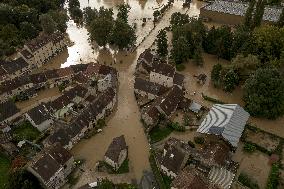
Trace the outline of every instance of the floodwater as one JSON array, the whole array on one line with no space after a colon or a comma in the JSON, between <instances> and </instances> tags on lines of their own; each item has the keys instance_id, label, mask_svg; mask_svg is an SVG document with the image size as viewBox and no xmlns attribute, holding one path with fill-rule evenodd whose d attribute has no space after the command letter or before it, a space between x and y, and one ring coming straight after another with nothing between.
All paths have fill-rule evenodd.
<instances>
[{"instance_id":1,"label":"floodwater","mask_svg":"<svg viewBox=\"0 0 284 189\"><path fill-rule=\"evenodd\" d=\"M190 9L182 9L182 1L176 1L173 6L165 14L161 21L156 26L153 30L152 17L154 10L160 7L167 2L166 0L154 1L155 0L136 1L126 1L131 7L129 19L129 24L137 23L137 44L140 44L135 53L129 53L112 50L108 48L100 48L95 45L91 46L88 39L89 38L87 30L83 27L78 27L71 19L68 23L67 33L69 34L70 39L75 45L68 47L68 56L65 62L62 62L61 67L65 67L73 64L93 62L97 61L103 64L111 65L119 71L118 108L107 121L107 125L102 132L87 140L82 141L71 150L76 158L82 158L86 160L86 170L82 174L77 186L96 180L94 171L95 165L98 160L102 160L108 146L113 138L123 134L129 147L130 174L125 175L131 179L135 179L139 181L142 175L142 171L150 168L148 160L149 154L149 144L143 130L143 126L140 121L140 113L134 95L133 85L136 62L139 54L152 45L159 30L169 25L170 18L171 14L178 11L184 13L187 11L190 16L198 16L201 2L194 1ZM99 8L100 6L104 6L108 8L114 7L114 12L116 15L116 5L124 1L107 0L103 1L93 1L81 0L81 8L88 6ZM150 18L146 25L142 28L142 18Z\"/></svg>"}]
</instances>

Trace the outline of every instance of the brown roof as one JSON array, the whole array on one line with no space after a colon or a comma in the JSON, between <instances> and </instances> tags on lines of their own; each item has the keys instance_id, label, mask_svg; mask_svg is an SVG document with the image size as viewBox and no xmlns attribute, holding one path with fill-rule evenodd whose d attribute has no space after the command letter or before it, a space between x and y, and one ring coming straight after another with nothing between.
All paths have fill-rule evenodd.
<instances>
[{"instance_id":1,"label":"brown roof","mask_svg":"<svg viewBox=\"0 0 284 189\"><path fill-rule=\"evenodd\" d=\"M167 116L169 116L175 111L178 106L178 105L183 98L183 92L179 87L175 86L173 87L172 87L170 91L164 95L160 97L157 101L158 106L160 107Z\"/></svg>"},{"instance_id":2,"label":"brown roof","mask_svg":"<svg viewBox=\"0 0 284 189\"><path fill-rule=\"evenodd\" d=\"M183 85L184 79L185 78L184 75L177 73L175 73L173 81L174 84L181 86Z\"/></svg>"},{"instance_id":3,"label":"brown roof","mask_svg":"<svg viewBox=\"0 0 284 189\"><path fill-rule=\"evenodd\" d=\"M100 69L101 65L97 63L92 63L88 64L88 65L84 73L86 76L92 76L94 74L98 74Z\"/></svg>"},{"instance_id":4,"label":"brown roof","mask_svg":"<svg viewBox=\"0 0 284 189\"><path fill-rule=\"evenodd\" d=\"M113 139L111 144L110 144L106 153L105 152L105 156L109 158L115 162L118 162L119 156L121 151L128 148L127 147L125 140L124 135L122 135Z\"/></svg>"},{"instance_id":5,"label":"brown roof","mask_svg":"<svg viewBox=\"0 0 284 189\"><path fill-rule=\"evenodd\" d=\"M150 49L146 49L140 56L139 59L143 58L147 63L152 63L154 56L151 52Z\"/></svg>"},{"instance_id":6,"label":"brown roof","mask_svg":"<svg viewBox=\"0 0 284 189\"><path fill-rule=\"evenodd\" d=\"M5 102L0 103L0 121L3 121L11 117L21 111L16 107L16 105L10 100Z\"/></svg>"},{"instance_id":7,"label":"brown roof","mask_svg":"<svg viewBox=\"0 0 284 189\"><path fill-rule=\"evenodd\" d=\"M47 148L46 154L47 153L55 160L60 164L62 165L66 164L66 162L72 158L72 154L65 149L58 143L55 144L51 147Z\"/></svg>"},{"instance_id":8,"label":"brown roof","mask_svg":"<svg viewBox=\"0 0 284 189\"><path fill-rule=\"evenodd\" d=\"M73 80L77 82L78 83L79 83L83 84L88 82L88 78L83 74L81 73L76 74L73 78Z\"/></svg>"},{"instance_id":9,"label":"brown roof","mask_svg":"<svg viewBox=\"0 0 284 189\"><path fill-rule=\"evenodd\" d=\"M204 178L202 178L202 176L197 174L197 172L193 169L188 168L190 167L185 167L172 182L172 187L179 189L209 189L211 188L209 182L206 182Z\"/></svg>"},{"instance_id":10,"label":"brown roof","mask_svg":"<svg viewBox=\"0 0 284 189\"><path fill-rule=\"evenodd\" d=\"M174 77L175 71L175 69L172 65L164 63L161 63L157 61L156 60L153 64L152 70L150 71L157 73L170 77Z\"/></svg>"},{"instance_id":11,"label":"brown roof","mask_svg":"<svg viewBox=\"0 0 284 189\"><path fill-rule=\"evenodd\" d=\"M151 117L154 123L154 124L158 121L160 113L159 113L158 109L154 106L150 106L145 112L145 114L146 114L150 117Z\"/></svg>"},{"instance_id":12,"label":"brown roof","mask_svg":"<svg viewBox=\"0 0 284 189\"><path fill-rule=\"evenodd\" d=\"M37 36L39 37L35 38L27 43L26 44L27 47L33 52L34 52L44 46L49 42L51 41L51 38L49 36L45 35L40 35L42 36Z\"/></svg>"},{"instance_id":13,"label":"brown roof","mask_svg":"<svg viewBox=\"0 0 284 189\"><path fill-rule=\"evenodd\" d=\"M58 73L59 77L65 77L70 76L74 74L73 69L71 67L67 67L65 68L61 68L57 70L57 75Z\"/></svg>"},{"instance_id":14,"label":"brown roof","mask_svg":"<svg viewBox=\"0 0 284 189\"><path fill-rule=\"evenodd\" d=\"M134 89L136 89L144 91L148 93L150 93L154 95L159 96L163 94L167 91L168 91L168 88L156 83L145 80L140 78L136 78L135 81L134 85Z\"/></svg>"},{"instance_id":15,"label":"brown roof","mask_svg":"<svg viewBox=\"0 0 284 189\"><path fill-rule=\"evenodd\" d=\"M59 77L59 76L56 70L48 70L42 73L45 74L46 78L49 79L54 79Z\"/></svg>"},{"instance_id":16,"label":"brown roof","mask_svg":"<svg viewBox=\"0 0 284 189\"><path fill-rule=\"evenodd\" d=\"M33 57L33 55L26 49L25 49L20 52L26 59L34 58Z\"/></svg>"}]
</instances>

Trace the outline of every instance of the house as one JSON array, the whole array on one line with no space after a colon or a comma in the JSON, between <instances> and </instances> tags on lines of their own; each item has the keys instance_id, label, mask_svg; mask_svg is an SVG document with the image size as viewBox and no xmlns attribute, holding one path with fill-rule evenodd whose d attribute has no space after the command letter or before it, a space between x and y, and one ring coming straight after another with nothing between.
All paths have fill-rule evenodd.
<instances>
[{"instance_id":1,"label":"house","mask_svg":"<svg viewBox=\"0 0 284 189\"><path fill-rule=\"evenodd\" d=\"M184 143L184 142L174 138L171 138L165 143L163 152L160 158L160 170L166 175L172 178L175 178L183 168L185 165L189 157L189 152L191 148L190 148L188 144Z\"/></svg>"},{"instance_id":2,"label":"house","mask_svg":"<svg viewBox=\"0 0 284 189\"><path fill-rule=\"evenodd\" d=\"M210 3L204 6L200 9L200 17L202 18L206 18L214 22L225 24L236 25L243 23L245 18L245 14L249 6L249 3L238 1L226 1L218 0ZM274 6L275 7L266 6L264 10L264 13L262 19L262 23L268 24L272 24L276 23L279 19L282 11L282 7L278 7Z\"/></svg>"},{"instance_id":3,"label":"house","mask_svg":"<svg viewBox=\"0 0 284 189\"><path fill-rule=\"evenodd\" d=\"M16 106L11 100L10 100L0 103L0 122L5 122L5 123L9 122L18 117L21 115L20 111Z\"/></svg>"},{"instance_id":4,"label":"house","mask_svg":"<svg viewBox=\"0 0 284 189\"><path fill-rule=\"evenodd\" d=\"M69 83L74 73L72 68L70 67L64 67L66 68L61 68L56 70L56 71L58 75L58 80L60 80L56 83L59 85L65 82L68 82Z\"/></svg>"},{"instance_id":5,"label":"house","mask_svg":"<svg viewBox=\"0 0 284 189\"><path fill-rule=\"evenodd\" d=\"M22 57L31 67L31 69L36 69L38 65L36 64L35 57L26 49L24 49L18 53L20 57Z\"/></svg>"},{"instance_id":6,"label":"house","mask_svg":"<svg viewBox=\"0 0 284 189\"><path fill-rule=\"evenodd\" d=\"M44 74L47 80L46 83L49 88L52 88L58 85L58 83L56 83L60 80L59 79L58 80L59 76L56 70L47 70L42 73L43 74Z\"/></svg>"},{"instance_id":7,"label":"house","mask_svg":"<svg viewBox=\"0 0 284 189\"><path fill-rule=\"evenodd\" d=\"M9 156L13 158L14 158L19 154L19 150L16 145L11 142L7 142L3 143L0 142L0 149L2 148L2 150L1 151L8 155Z\"/></svg>"},{"instance_id":8,"label":"house","mask_svg":"<svg viewBox=\"0 0 284 189\"><path fill-rule=\"evenodd\" d=\"M97 81L97 83L98 91L101 92L105 91L107 88L112 87L112 76L111 74L107 74L107 75Z\"/></svg>"},{"instance_id":9,"label":"house","mask_svg":"<svg viewBox=\"0 0 284 189\"><path fill-rule=\"evenodd\" d=\"M184 87L184 77L185 79L184 75L177 73L175 73L173 80L173 84L177 86L181 89Z\"/></svg>"},{"instance_id":10,"label":"house","mask_svg":"<svg viewBox=\"0 0 284 189\"><path fill-rule=\"evenodd\" d=\"M144 73L145 73L145 74L150 72L152 67L153 62L155 58L153 54L152 54L150 49L146 49L143 53L141 53L137 61L137 68L136 68L139 72Z\"/></svg>"},{"instance_id":11,"label":"house","mask_svg":"<svg viewBox=\"0 0 284 189\"><path fill-rule=\"evenodd\" d=\"M30 79L33 84L34 88L39 89L46 86L47 82L47 78L45 74L39 73L35 74L31 74L30 76Z\"/></svg>"},{"instance_id":12,"label":"house","mask_svg":"<svg viewBox=\"0 0 284 189\"><path fill-rule=\"evenodd\" d=\"M160 115L160 113L156 107L155 106L151 106L142 111L141 117L143 121L144 122L146 127L146 131L148 132L158 123Z\"/></svg>"},{"instance_id":13,"label":"house","mask_svg":"<svg viewBox=\"0 0 284 189\"><path fill-rule=\"evenodd\" d=\"M187 166L182 170L172 182L171 185L171 189L219 189L216 187L207 180L203 175L199 174L196 170L191 168ZM222 178L221 176L220 178Z\"/></svg>"},{"instance_id":14,"label":"house","mask_svg":"<svg viewBox=\"0 0 284 189\"><path fill-rule=\"evenodd\" d=\"M182 101L183 97L183 90L176 86L175 86L171 88L169 92L164 95L161 96L157 99L156 104L157 104L156 106L160 113L168 117L170 117L176 110L180 102Z\"/></svg>"},{"instance_id":15,"label":"house","mask_svg":"<svg viewBox=\"0 0 284 189\"><path fill-rule=\"evenodd\" d=\"M214 104L205 118L197 130L197 132L201 133L217 135L217 136L221 136L230 144L234 147L237 147L238 143L243 131L247 121L249 117L249 113L244 110L243 108L236 104Z\"/></svg>"},{"instance_id":16,"label":"house","mask_svg":"<svg viewBox=\"0 0 284 189\"><path fill-rule=\"evenodd\" d=\"M47 129L53 124L53 120L45 104L41 104L31 109L27 112L25 114L26 119L30 121L29 122L41 132Z\"/></svg>"},{"instance_id":17,"label":"house","mask_svg":"<svg viewBox=\"0 0 284 189\"><path fill-rule=\"evenodd\" d=\"M106 152L104 157L104 161L108 164L113 167L114 170L118 170L119 168L126 159L127 157L128 152L128 148L125 141L124 135L121 135L121 136L114 138L108 148Z\"/></svg>"},{"instance_id":18,"label":"house","mask_svg":"<svg viewBox=\"0 0 284 189\"><path fill-rule=\"evenodd\" d=\"M54 145L48 148L43 149L32 161L28 163L27 168L27 170L33 174L34 176L38 178L38 179L45 188L50 189L57 189L64 185L66 181L67 176L71 173L73 166L74 159L70 152L69 152L58 144L54 144Z\"/></svg>"},{"instance_id":19,"label":"house","mask_svg":"<svg viewBox=\"0 0 284 189\"><path fill-rule=\"evenodd\" d=\"M157 83L166 87L172 87L174 84L175 69L174 66L171 65L166 63L161 63L157 61L156 60L153 64L150 74L150 81L156 83Z\"/></svg>"},{"instance_id":20,"label":"house","mask_svg":"<svg viewBox=\"0 0 284 189\"><path fill-rule=\"evenodd\" d=\"M134 86L134 90L135 94L137 94L143 97L145 97L149 99L150 100L152 100L163 94L168 91L168 88L156 83L145 80L141 78L136 78L135 81Z\"/></svg>"}]
</instances>

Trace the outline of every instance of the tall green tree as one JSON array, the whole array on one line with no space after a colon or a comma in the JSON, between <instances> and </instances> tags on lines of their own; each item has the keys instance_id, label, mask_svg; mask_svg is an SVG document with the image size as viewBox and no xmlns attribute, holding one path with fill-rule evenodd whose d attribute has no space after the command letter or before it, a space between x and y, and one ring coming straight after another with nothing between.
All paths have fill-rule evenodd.
<instances>
[{"instance_id":1,"label":"tall green tree","mask_svg":"<svg viewBox=\"0 0 284 189\"><path fill-rule=\"evenodd\" d=\"M211 72L211 80L213 83L214 87L218 87L222 84L220 82L222 78L221 71L222 73L223 68L221 64L215 64L212 69Z\"/></svg>"},{"instance_id":2,"label":"tall green tree","mask_svg":"<svg viewBox=\"0 0 284 189\"><path fill-rule=\"evenodd\" d=\"M202 54L202 46L200 45L198 45L195 50L194 52L193 59L196 64L200 66L201 66L205 63L204 62Z\"/></svg>"},{"instance_id":3,"label":"tall green tree","mask_svg":"<svg viewBox=\"0 0 284 189\"><path fill-rule=\"evenodd\" d=\"M38 34L38 32L36 28L35 29L34 25L28 22L23 22L21 23L20 24L20 33L22 34L20 34L23 39L27 39L26 40L35 38Z\"/></svg>"},{"instance_id":4,"label":"tall green tree","mask_svg":"<svg viewBox=\"0 0 284 189\"><path fill-rule=\"evenodd\" d=\"M231 69L224 75L223 82L223 90L227 92L232 92L239 83L239 77L238 73L233 70L235 69Z\"/></svg>"},{"instance_id":5,"label":"tall green tree","mask_svg":"<svg viewBox=\"0 0 284 189\"><path fill-rule=\"evenodd\" d=\"M162 57L164 57L168 55L168 42L166 32L165 30L160 30L157 36L157 54Z\"/></svg>"},{"instance_id":6,"label":"tall green tree","mask_svg":"<svg viewBox=\"0 0 284 189\"><path fill-rule=\"evenodd\" d=\"M90 28L91 40L97 41L95 42L100 46L106 46L106 45L109 41L110 36L113 26L113 21L108 19L104 17L100 17L92 21Z\"/></svg>"},{"instance_id":7,"label":"tall green tree","mask_svg":"<svg viewBox=\"0 0 284 189\"><path fill-rule=\"evenodd\" d=\"M265 4L265 0L258 0L256 4L256 8L255 13L253 17L253 20L251 26L252 29L261 25L262 19L264 12Z\"/></svg>"},{"instance_id":8,"label":"tall green tree","mask_svg":"<svg viewBox=\"0 0 284 189\"><path fill-rule=\"evenodd\" d=\"M183 14L179 12L176 12L172 14L171 17L170 23L172 27L173 28L178 26L182 26L187 23L189 23L189 16L187 14Z\"/></svg>"},{"instance_id":9,"label":"tall green tree","mask_svg":"<svg viewBox=\"0 0 284 189\"><path fill-rule=\"evenodd\" d=\"M190 48L185 37L183 36L182 36L177 39L178 40L173 41L173 47L171 51L171 56L174 61L176 64L180 64L184 62L189 58L190 52Z\"/></svg>"},{"instance_id":10,"label":"tall green tree","mask_svg":"<svg viewBox=\"0 0 284 189\"><path fill-rule=\"evenodd\" d=\"M84 8L83 12L85 24L88 26L90 25L93 20L97 18L99 13L98 12L96 9L92 9L91 7L87 7L85 8Z\"/></svg>"},{"instance_id":11,"label":"tall green tree","mask_svg":"<svg viewBox=\"0 0 284 189\"><path fill-rule=\"evenodd\" d=\"M56 23L53 19L49 14L44 14L40 15L39 19L44 32L47 34L51 34L55 32L57 27L56 24Z\"/></svg>"},{"instance_id":12,"label":"tall green tree","mask_svg":"<svg viewBox=\"0 0 284 189\"><path fill-rule=\"evenodd\" d=\"M250 1L249 2L249 6L246 12L244 21L244 25L248 28L249 28L251 27L253 15L255 3L256 3L256 0L252 0Z\"/></svg>"},{"instance_id":13,"label":"tall green tree","mask_svg":"<svg viewBox=\"0 0 284 189\"><path fill-rule=\"evenodd\" d=\"M130 6L127 4L122 4L118 6L117 20L118 19L119 19L125 22L126 23L128 23L128 14L130 10Z\"/></svg>"},{"instance_id":14,"label":"tall green tree","mask_svg":"<svg viewBox=\"0 0 284 189\"><path fill-rule=\"evenodd\" d=\"M278 70L269 68L261 69L256 70L255 74L250 77L246 82L244 88L244 94L243 98L245 103L246 103L245 107L250 114L254 116L267 118L272 119L276 118L284 114L284 82L283 77Z\"/></svg>"},{"instance_id":15,"label":"tall green tree","mask_svg":"<svg viewBox=\"0 0 284 189\"><path fill-rule=\"evenodd\" d=\"M284 26L284 10L282 7L282 11L281 14L277 23L277 26L281 28L282 27Z\"/></svg>"},{"instance_id":16,"label":"tall green tree","mask_svg":"<svg viewBox=\"0 0 284 189\"><path fill-rule=\"evenodd\" d=\"M67 26L68 16L66 11L57 10L53 10L48 13L56 23L57 29L58 30L61 32L66 32Z\"/></svg>"},{"instance_id":17,"label":"tall green tree","mask_svg":"<svg viewBox=\"0 0 284 189\"><path fill-rule=\"evenodd\" d=\"M130 47L135 44L136 39L135 30L127 23L124 20L118 19L114 22L114 26L112 30L110 41L117 46L118 46L119 49L123 49L129 47Z\"/></svg>"}]
</instances>

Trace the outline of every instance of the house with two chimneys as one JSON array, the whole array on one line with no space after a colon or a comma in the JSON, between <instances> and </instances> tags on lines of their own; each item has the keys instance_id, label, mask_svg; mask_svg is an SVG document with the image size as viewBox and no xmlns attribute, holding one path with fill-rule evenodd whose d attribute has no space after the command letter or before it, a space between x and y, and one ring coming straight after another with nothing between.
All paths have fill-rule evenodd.
<instances>
[{"instance_id":1,"label":"house with two chimneys","mask_svg":"<svg viewBox=\"0 0 284 189\"><path fill-rule=\"evenodd\" d=\"M104 161L111 166L114 170L118 170L124 161L126 160L128 152L128 148L123 134L121 136L114 138L108 148L106 152L104 157Z\"/></svg>"},{"instance_id":2,"label":"house with two chimneys","mask_svg":"<svg viewBox=\"0 0 284 189\"><path fill-rule=\"evenodd\" d=\"M57 189L61 187L66 183L67 177L71 172L73 168L74 164L74 159L71 153L58 144L53 144L53 145L47 148L45 148L38 154L34 157L32 161L28 163L27 168L27 170L33 174L40 182L44 188L51 189Z\"/></svg>"}]
</instances>

